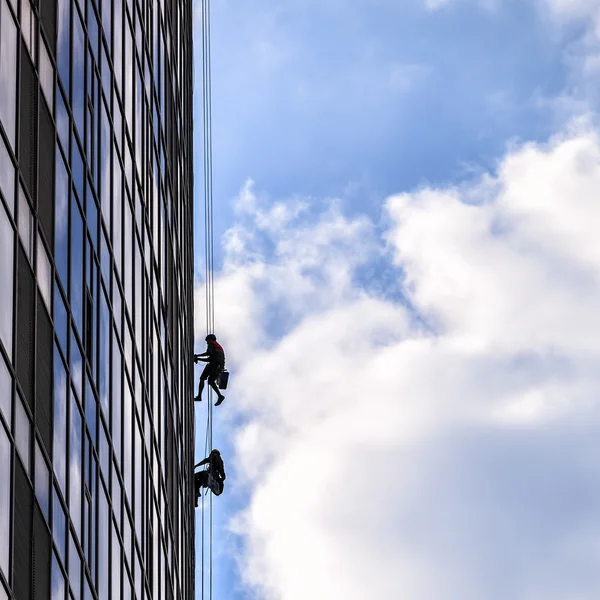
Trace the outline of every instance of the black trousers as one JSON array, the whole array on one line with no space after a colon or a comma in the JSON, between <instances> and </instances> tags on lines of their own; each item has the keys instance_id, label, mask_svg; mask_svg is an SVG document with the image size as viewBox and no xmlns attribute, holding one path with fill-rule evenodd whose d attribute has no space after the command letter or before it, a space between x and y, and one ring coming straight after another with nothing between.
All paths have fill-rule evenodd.
<instances>
[{"instance_id":1,"label":"black trousers","mask_svg":"<svg viewBox=\"0 0 600 600\"><path fill-rule=\"evenodd\" d=\"M198 498L200 493L201 488L210 488L213 493L218 496L223 492L224 483L219 479L212 476L209 471L206 470L195 473L194 477L196 498Z\"/></svg>"},{"instance_id":2,"label":"black trousers","mask_svg":"<svg viewBox=\"0 0 600 600\"><path fill-rule=\"evenodd\" d=\"M200 377L200 380L207 380L208 378L209 383L214 382L217 380L224 367L224 364L219 362L208 362L204 368Z\"/></svg>"}]
</instances>

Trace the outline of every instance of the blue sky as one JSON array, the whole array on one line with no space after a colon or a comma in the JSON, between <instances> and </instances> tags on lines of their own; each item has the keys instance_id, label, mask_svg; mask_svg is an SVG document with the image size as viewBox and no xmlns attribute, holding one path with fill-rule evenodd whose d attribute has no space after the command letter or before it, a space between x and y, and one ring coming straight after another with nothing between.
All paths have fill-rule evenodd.
<instances>
[{"instance_id":1,"label":"blue sky","mask_svg":"<svg viewBox=\"0 0 600 600\"><path fill-rule=\"evenodd\" d=\"M228 204L247 177L252 177L261 189L276 197L292 193L316 196L346 195L349 206L365 210L364 191L372 194L370 210L376 213L383 196L427 182L438 184L464 178L470 170L491 167L510 139L544 139L555 129L557 116L551 104L540 105L540 98L553 98L572 85L562 55L566 40L575 32L559 33L531 2L506 2L491 10L467 0L431 12L420 2L343 2L263 3L220 1L212 3L214 190L217 201L216 228L221 233L232 219ZM197 158L202 147L201 126L196 127ZM196 69L200 69L200 34L197 30ZM196 103L201 101L201 77L196 77Z\"/></svg>"},{"instance_id":2,"label":"blue sky","mask_svg":"<svg viewBox=\"0 0 600 600\"><path fill-rule=\"evenodd\" d=\"M225 493L215 501L215 597L295 600L311 589L315 598L364 598L364 577L376 580L372 598L424 600L590 599L599 595L600 537L597 441L599 379L592 358L600 355L593 333L599 333L600 261L596 240L600 214L593 191L600 182L600 147L596 125L599 3L595 0L448 0L444 2L317 0L294 3L212 0L213 177L214 181L217 333L226 346L233 382L226 403L215 412L215 444L225 454L228 477ZM197 339L203 339L203 214L200 2L196 2L195 86ZM198 455L204 451L205 406L197 409ZM354 482L355 470L372 472L372 482ZM367 494L374 482L385 494Z\"/></svg>"}]
</instances>

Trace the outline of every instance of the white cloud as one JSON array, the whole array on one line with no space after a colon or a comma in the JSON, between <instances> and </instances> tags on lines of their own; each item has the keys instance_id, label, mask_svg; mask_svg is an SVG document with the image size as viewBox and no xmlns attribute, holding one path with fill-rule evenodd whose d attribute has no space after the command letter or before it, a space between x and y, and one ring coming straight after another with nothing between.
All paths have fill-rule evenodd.
<instances>
[{"instance_id":1,"label":"white cloud","mask_svg":"<svg viewBox=\"0 0 600 600\"><path fill-rule=\"evenodd\" d=\"M422 190L389 198L386 205L387 240L378 240L375 226L363 217L346 218L339 203L331 201L317 214L305 199L271 203L246 186L238 203L238 222L225 238L226 263L216 282L217 318L234 368L227 408L220 416L244 425L234 427L236 479L229 482L229 493L248 493L248 504L231 525L243 539L243 578L260 598L290 600L305 598L460 600L596 599L600 591L600 443L599 439L600 279L600 141L596 132L581 125L543 145L515 147L500 163L496 174L457 188ZM357 274L384 253L396 266L408 303L374 296Z\"/></svg>"}]
</instances>

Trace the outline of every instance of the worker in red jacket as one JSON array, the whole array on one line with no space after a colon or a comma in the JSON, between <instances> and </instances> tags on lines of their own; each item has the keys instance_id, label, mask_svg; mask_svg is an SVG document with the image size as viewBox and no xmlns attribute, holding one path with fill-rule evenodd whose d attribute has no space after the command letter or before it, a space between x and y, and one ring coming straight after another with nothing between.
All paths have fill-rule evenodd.
<instances>
[{"instance_id":1,"label":"worker in red jacket","mask_svg":"<svg viewBox=\"0 0 600 600\"><path fill-rule=\"evenodd\" d=\"M194 362L202 361L207 363L201 375L199 383L198 394L194 399L196 401L202 401L201 397L204 386L204 382L208 379L208 383L216 393L218 397L215 407L220 405L226 397L220 391L216 383L217 380L224 368L225 362L225 355L223 347L217 341L215 334L208 334L205 339L207 343L207 350L201 354L194 354Z\"/></svg>"}]
</instances>

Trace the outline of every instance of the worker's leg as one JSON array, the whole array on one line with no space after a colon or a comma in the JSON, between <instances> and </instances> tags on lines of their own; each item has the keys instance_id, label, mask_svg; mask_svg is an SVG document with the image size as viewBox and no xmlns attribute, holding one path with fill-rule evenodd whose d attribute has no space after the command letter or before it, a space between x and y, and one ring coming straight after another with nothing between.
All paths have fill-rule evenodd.
<instances>
[{"instance_id":1,"label":"worker's leg","mask_svg":"<svg viewBox=\"0 0 600 600\"><path fill-rule=\"evenodd\" d=\"M194 474L195 496L195 506L198 507L198 500L202 483L202 476L204 472L203 471Z\"/></svg>"},{"instance_id":2,"label":"worker's leg","mask_svg":"<svg viewBox=\"0 0 600 600\"><path fill-rule=\"evenodd\" d=\"M206 380L209 376L211 371L211 365L207 364L204 369L200 377L199 385L198 390L198 395L193 399L196 401L201 401L202 399L201 395L204 388L204 384Z\"/></svg>"},{"instance_id":3,"label":"worker's leg","mask_svg":"<svg viewBox=\"0 0 600 600\"><path fill-rule=\"evenodd\" d=\"M223 368L223 365L217 363L213 367L208 378L208 383L213 390L214 390L218 397L217 401L214 406L216 406L222 403L225 397L220 391L218 387L216 382Z\"/></svg>"}]
</instances>

